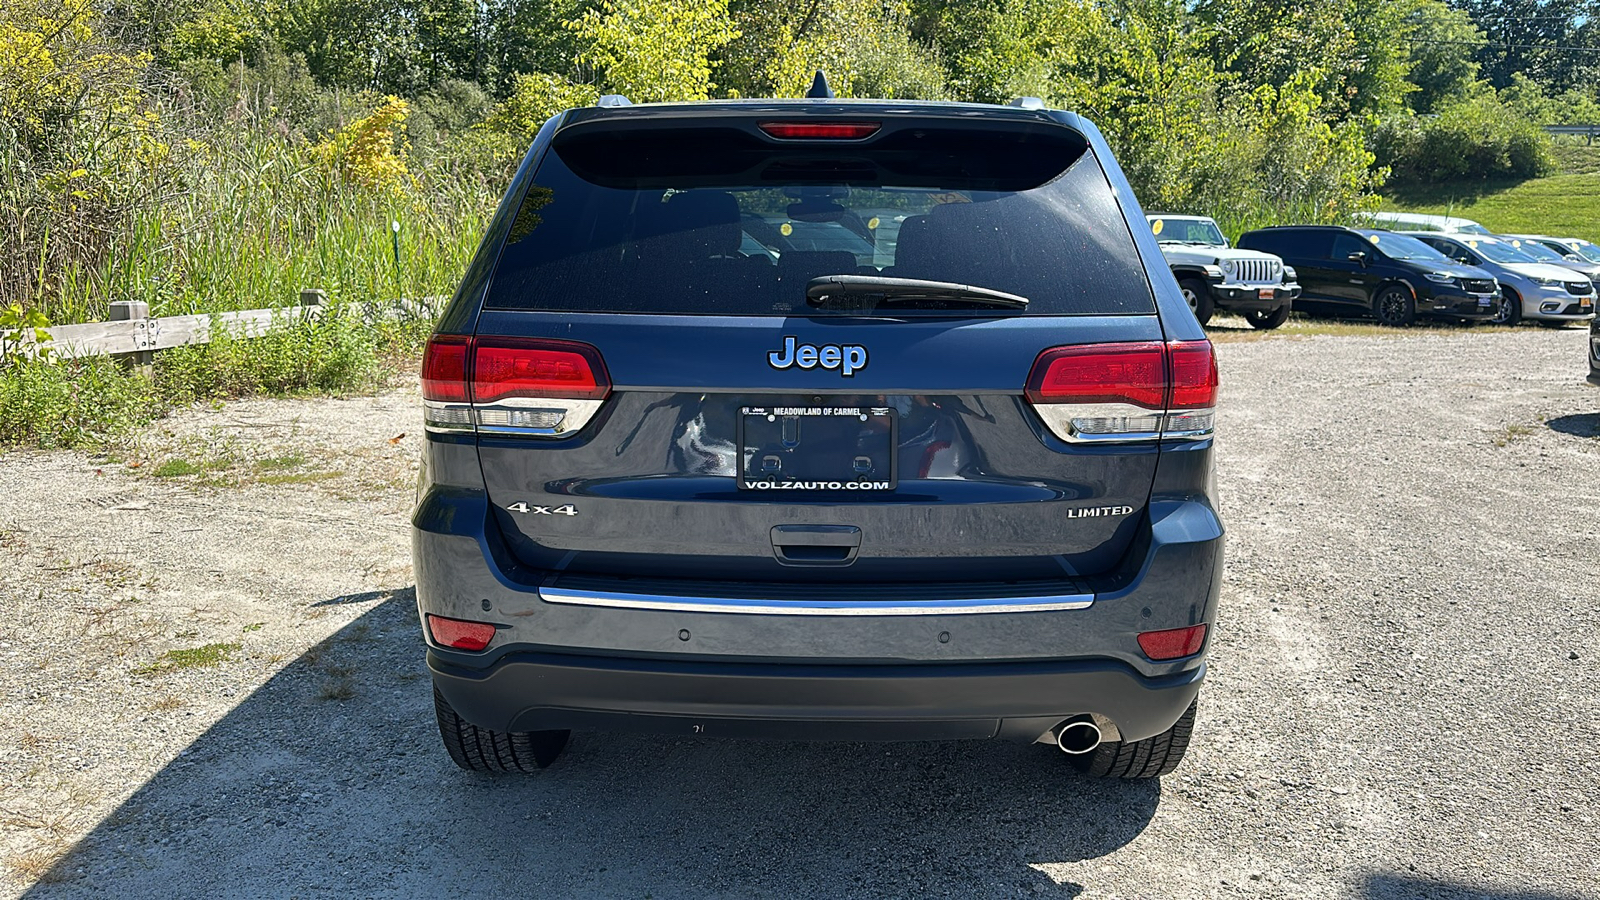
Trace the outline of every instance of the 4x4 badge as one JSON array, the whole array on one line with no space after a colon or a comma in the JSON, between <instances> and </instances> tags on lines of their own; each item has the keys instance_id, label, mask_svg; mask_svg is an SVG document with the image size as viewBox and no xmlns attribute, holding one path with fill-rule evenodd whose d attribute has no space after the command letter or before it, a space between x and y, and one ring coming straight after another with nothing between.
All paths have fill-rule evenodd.
<instances>
[{"instance_id":1,"label":"4x4 badge","mask_svg":"<svg viewBox=\"0 0 1600 900\"><path fill-rule=\"evenodd\" d=\"M543 515L559 515L574 516L578 514L577 510L569 504L556 507L542 506L531 506L524 502L517 502L506 506L506 509L513 512Z\"/></svg>"},{"instance_id":2,"label":"4x4 badge","mask_svg":"<svg viewBox=\"0 0 1600 900\"><path fill-rule=\"evenodd\" d=\"M838 369L843 377L850 377L867 364L868 356L866 348L860 345L827 345L798 344L796 336L784 336L783 349L769 352L768 356L769 364L776 369L785 369L795 366L807 370L820 366L826 369Z\"/></svg>"}]
</instances>

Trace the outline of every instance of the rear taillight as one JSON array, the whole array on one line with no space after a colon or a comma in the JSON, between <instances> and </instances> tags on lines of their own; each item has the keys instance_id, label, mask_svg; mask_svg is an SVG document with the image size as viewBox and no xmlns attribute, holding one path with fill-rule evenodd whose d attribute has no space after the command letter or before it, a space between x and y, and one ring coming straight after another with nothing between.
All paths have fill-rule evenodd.
<instances>
[{"instance_id":1,"label":"rear taillight","mask_svg":"<svg viewBox=\"0 0 1600 900\"><path fill-rule=\"evenodd\" d=\"M1171 383L1171 393L1167 405L1169 409L1199 409L1214 408L1219 385L1219 378L1213 347L1207 339L1198 341L1174 342L1167 344Z\"/></svg>"},{"instance_id":2,"label":"rear taillight","mask_svg":"<svg viewBox=\"0 0 1600 900\"><path fill-rule=\"evenodd\" d=\"M427 614L426 619L429 631L435 643L456 649L471 651L480 651L486 648L494 636L497 627L492 624L460 620Z\"/></svg>"},{"instance_id":3,"label":"rear taillight","mask_svg":"<svg viewBox=\"0 0 1600 900\"><path fill-rule=\"evenodd\" d=\"M1076 442L1149 441L1163 439L1199 439L1213 434L1218 375L1210 341L1196 341L1111 343L1060 347L1045 351L1037 359L1027 381L1027 397L1057 437Z\"/></svg>"},{"instance_id":4,"label":"rear taillight","mask_svg":"<svg viewBox=\"0 0 1600 900\"><path fill-rule=\"evenodd\" d=\"M434 335L427 343L423 358L422 377L422 391L424 399L433 401L466 403L468 399L467 362L470 351L471 338L466 336L448 335Z\"/></svg>"},{"instance_id":5,"label":"rear taillight","mask_svg":"<svg viewBox=\"0 0 1600 900\"><path fill-rule=\"evenodd\" d=\"M860 140L875 134L881 127L881 123L871 122L761 122L758 127L771 137L787 140Z\"/></svg>"},{"instance_id":6,"label":"rear taillight","mask_svg":"<svg viewBox=\"0 0 1600 900\"><path fill-rule=\"evenodd\" d=\"M589 344L560 340L434 336L424 354L423 385L426 427L435 432L480 432L557 438L582 428L594 416L610 392L610 380L598 350Z\"/></svg>"},{"instance_id":7,"label":"rear taillight","mask_svg":"<svg viewBox=\"0 0 1600 900\"><path fill-rule=\"evenodd\" d=\"M1138 633L1137 640L1142 650L1151 660L1164 661L1187 657L1199 652L1204 645L1207 629L1205 623L1193 626L1167 630Z\"/></svg>"},{"instance_id":8,"label":"rear taillight","mask_svg":"<svg viewBox=\"0 0 1600 900\"><path fill-rule=\"evenodd\" d=\"M596 348L586 344L556 340L480 338L475 347L472 377L472 399L479 405L520 398L604 399L609 391L609 380L603 363Z\"/></svg>"}]
</instances>

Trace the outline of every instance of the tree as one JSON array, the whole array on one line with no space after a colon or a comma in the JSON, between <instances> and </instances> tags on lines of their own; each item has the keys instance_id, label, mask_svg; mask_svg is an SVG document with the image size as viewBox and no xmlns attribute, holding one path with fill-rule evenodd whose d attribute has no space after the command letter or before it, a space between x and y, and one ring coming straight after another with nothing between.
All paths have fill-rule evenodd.
<instances>
[{"instance_id":1,"label":"tree","mask_svg":"<svg viewBox=\"0 0 1600 900\"><path fill-rule=\"evenodd\" d=\"M1410 23L1412 44L1410 80L1418 89L1410 97L1411 109L1420 114L1432 113L1442 106L1471 97L1477 87L1480 68L1475 58L1484 35L1466 12L1448 6L1439 0L1422 0L1412 12Z\"/></svg>"},{"instance_id":2,"label":"tree","mask_svg":"<svg viewBox=\"0 0 1600 900\"><path fill-rule=\"evenodd\" d=\"M793 5L761 0L743 0L730 8L741 36L724 50L723 64L728 86L742 96L802 96L816 71L825 71L831 86L841 96L935 99L945 95L944 73L934 55L909 35L910 10L897 0L807 0Z\"/></svg>"},{"instance_id":3,"label":"tree","mask_svg":"<svg viewBox=\"0 0 1600 900\"><path fill-rule=\"evenodd\" d=\"M1556 93L1574 87L1592 87L1600 70L1597 52L1574 49L1592 45L1600 30L1595 21L1600 12L1598 0L1459 0L1459 4L1485 34L1485 44L1477 51L1484 75L1497 90L1511 85L1516 74L1524 74Z\"/></svg>"},{"instance_id":4,"label":"tree","mask_svg":"<svg viewBox=\"0 0 1600 900\"><path fill-rule=\"evenodd\" d=\"M1333 118L1400 110L1411 85L1405 80L1409 67L1408 17L1417 0L1320 0L1311 4L1295 0L1198 0L1194 12L1213 34L1208 50L1247 85L1282 87L1294 80L1311 86Z\"/></svg>"},{"instance_id":5,"label":"tree","mask_svg":"<svg viewBox=\"0 0 1600 900\"><path fill-rule=\"evenodd\" d=\"M707 100L713 88L711 54L740 35L729 16L727 0L604 0L598 8L590 9L569 24L582 45L578 63L599 69L610 89L638 101Z\"/></svg>"}]
</instances>

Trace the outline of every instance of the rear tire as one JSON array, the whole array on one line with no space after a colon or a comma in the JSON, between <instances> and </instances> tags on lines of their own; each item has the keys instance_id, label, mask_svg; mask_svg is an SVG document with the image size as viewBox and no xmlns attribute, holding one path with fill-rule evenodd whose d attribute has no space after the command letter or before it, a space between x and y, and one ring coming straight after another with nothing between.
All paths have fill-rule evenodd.
<instances>
[{"instance_id":1,"label":"rear tire","mask_svg":"<svg viewBox=\"0 0 1600 900\"><path fill-rule=\"evenodd\" d=\"M1286 305L1277 308L1269 312L1250 311L1245 314L1246 321L1253 327L1260 330L1271 330L1280 327L1288 318L1290 308Z\"/></svg>"},{"instance_id":2,"label":"rear tire","mask_svg":"<svg viewBox=\"0 0 1600 900\"><path fill-rule=\"evenodd\" d=\"M1072 757L1073 764L1083 773L1097 777L1135 779L1156 778L1172 773L1181 762L1191 738L1197 713L1196 700L1168 731L1147 739L1133 742L1103 742L1092 752Z\"/></svg>"},{"instance_id":3,"label":"rear tire","mask_svg":"<svg viewBox=\"0 0 1600 900\"><path fill-rule=\"evenodd\" d=\"M1412 324L1416 319L1415 300L1406 288L1395 285L1390 285L1380 290L1373 302L1373 313L1382 324L1394 327L1403 327Z\"/></svg>"},{"instance_id":4,"label":"rear tire","mask_svg":"<svg viewBox=\"0 0 1600 900\"><path fill-rule=\"evenodd\" d=\"M570 738L570 731L502 732L479 728L461 718L435 686L434 695L437 720L443 743L452 760L462 769L475 772L496 773L510 772L533 773L549 766L558 758Z\"/></svg>"},{"instance_id":5,"label":"rear tire","mask_svg":"<svg viewBox=\"0 0 1600 900\"><path fill-rule=\"evenodd\" d=\"M1185 299L1201 325L1207 324L1214 314L1215 309L1208 285L1205 281L1194 278L1186 278L1179 281L1179 285Z\"/></svg>"}]
</instances>

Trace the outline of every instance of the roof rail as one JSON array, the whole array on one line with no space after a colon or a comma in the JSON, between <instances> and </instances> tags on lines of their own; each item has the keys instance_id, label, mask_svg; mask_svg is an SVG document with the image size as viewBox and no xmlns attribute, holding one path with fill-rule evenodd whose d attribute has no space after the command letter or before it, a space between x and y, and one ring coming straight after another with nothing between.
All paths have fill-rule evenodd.
<instances>
[{"instance_id":1,"label":"roof rail","mask_svg":"<svg viewBox=\"0 0 1600 900\"><path fill-rule=\"evenodd\" d=\"M1046 108L1044 103L1039 97L1019 97L1013 99L1006 104L1006 106L1020 108L1026 110L1043 110Z\"/></svg>"},{"instance_id":2,"label":"roof rail","mask_svg":"<svg viewBox=\"0 0 1600 900\"><path fill-rule=\"evenodd\" d=\"M616 108L627 107L633 105L632 103L626 96L618 94L607 94L599 97L595 105L601 108Z\"/></svg>"},{"instance_id":3,"label":"roof rail","mask_svg":"<svg viewBox=\"0 0 1600 900\"><path fill-rule=\"evenodd\" d=\"M829 85L823 71L817 70L812 85L805 95L806 99L830 99L835 98L835 94Z\"/></svg>"}]
</instances>

